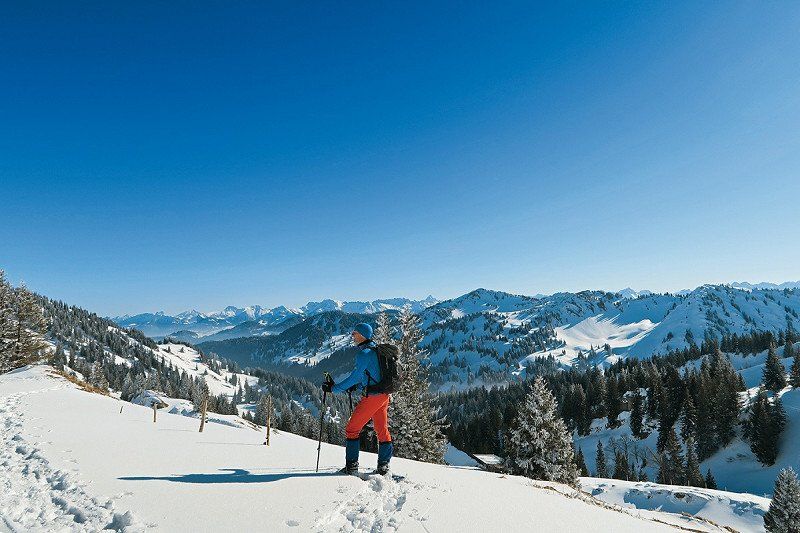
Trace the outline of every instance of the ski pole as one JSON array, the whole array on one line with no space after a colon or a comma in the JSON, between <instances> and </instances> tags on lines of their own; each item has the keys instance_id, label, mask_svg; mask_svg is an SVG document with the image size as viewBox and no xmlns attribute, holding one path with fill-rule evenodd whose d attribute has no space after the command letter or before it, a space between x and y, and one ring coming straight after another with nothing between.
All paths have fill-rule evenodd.
<instances>
[{"instance_id":1,"label":"ski pole","mask_svg":"<svg viewBox=\"0 0 800 533\"><path fill-rule=\"evenodd\" d=\"M317 458L316 467L315 471L318 473L321 448L322 433L323 429L324 417L326 409L327 390L323 390L323 403L320 416L320 423L318 445L317 452ZM329 373L325 372L325 379L326 383L332 383L333 380Z\"/></svg>"},{"instance_id":2,"label":"ski pole","mask_svg":"<svg viewBox=\"0 0 800 533\"><path fill-rule=\"evenodd\" d=\"M352 416L353 410L353 405L352 394L352 390L348 390L349 402L349 403L351 414Z\"/></svg>"}]
</instances>

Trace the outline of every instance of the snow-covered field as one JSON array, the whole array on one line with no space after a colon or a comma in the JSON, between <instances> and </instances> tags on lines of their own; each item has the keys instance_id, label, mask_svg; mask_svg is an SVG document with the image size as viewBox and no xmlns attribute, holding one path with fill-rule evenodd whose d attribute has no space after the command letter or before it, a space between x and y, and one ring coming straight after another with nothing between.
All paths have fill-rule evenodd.
<instances>
[{"instance_id":1,"label":"snow-covered field","mask_svg":"<svg viewBox=\"0 0 800 533\"><path fill-rule=\"evenodd\" d=\"M0 531L96 531L106 528L128 531L511 531L659 531L671 528L633 510L617 510L563 486L539 483L523 478L486 473L472 468L439 466L398 459L393 462L394 471L407 477L399 482L377 478L367 481L333 473L342 463L343 449L323 443L320 472L315 474L316 442L290 434L274 432L270 448L263 445L262 431L210 422L202 434L197 432L197 420L161 412L155 424L150 408L126 403L121 414L118 399L86 392L39 366L0 376L0 462L5 473L0 481ZM657 519L697 530L709 530L709 523L683 515L660 513ZM373 454L364 454L362 465L369 468L376 459Z\"/></svg>"},{"instance_id":2,"label":"snow-covered field","mask_svg":"<svg viewBox=\"0 0 800 533\"><path fill-rule=\"evenodd\" d=\"M740 531L764 531L763 516L769 507L770 499L748 494L681 486L670 486L647 482L636 482L612 479L588 478L580 478L582 488L604 502L630 509L638 509L643 515L659 519L666 513L678 516L689 514L703 518L714 524ZM711 526L694 524L697 529Z\"/></svg>"}]
</instances>

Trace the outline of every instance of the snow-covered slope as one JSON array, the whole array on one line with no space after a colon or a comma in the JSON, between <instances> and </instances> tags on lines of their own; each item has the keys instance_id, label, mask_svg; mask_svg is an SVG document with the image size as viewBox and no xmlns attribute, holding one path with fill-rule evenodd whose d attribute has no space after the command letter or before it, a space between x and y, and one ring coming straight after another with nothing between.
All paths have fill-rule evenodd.
<instances>
[{"instance_id":1,"label":"snow-covered slope","mask_svg":"<svg viewBox=\"0 0 800 533\"><path fill-rule=\"evenodd\" d=\"M584 477L580 478L581 488L604 502L629 509L637 509L644 516L651 516L657 519L667 513L677 515L688 514L704 518L715 524L738 531L751 532L764 531L763 516L769 507L770 499L746 494L691 487L663 485L649 482L636 482L612 479ZM704 527L695 525L699 530Z\"/></svg>"},{"instance_id":2,"label":"snow-covered slope","mask_svg":"<svg viewBox=\"0 0 800 533\"><path fill-rule=\"evenodd\" d=\"M323 444L319 474L314 471L317 442L290 434L274 432L269 447L263 445L263 431L209 423L202 434L197 432L196 420L164 413L153 423L150 409L128 403L120 414L120 403L112 398L83 391L39 366L0 376L0 431L4 474L0 480L0 527L13 531L98 531L108 527L120 531L478 531L530 531L533 526L540 531L668 531L667 525L633 516L638 513L614 510L566 488L469 469L433 465L398 459L392 465L406 480L362 479L335 475L344 454L340 447ZM692 527L706 523L695 519L664 514L663 520ZM368 466L376 457L366 453L362 461Z\"/></svg>"}]
</instances>

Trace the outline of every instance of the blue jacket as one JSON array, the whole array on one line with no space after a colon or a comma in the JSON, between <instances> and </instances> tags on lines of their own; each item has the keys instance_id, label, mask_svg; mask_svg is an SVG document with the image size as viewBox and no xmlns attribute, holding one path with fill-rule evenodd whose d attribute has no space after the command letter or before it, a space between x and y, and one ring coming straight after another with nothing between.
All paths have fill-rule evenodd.
<instances>
[{"instance_id":1,"label":"blue jacket","mask_svg":"<svg viewBox=\"0 0 800 533\"><path fill-rule=\"evenodd\" d=\"M333 392L343 392L356 384L359 388L364 388L369 384L375 384L381 380L380 369L377 354L374 343L370 342L367 344L361 344L355 358L355 367L349 376L341 382L334 385L332 389ZM371 379L368 380L367 370Z\"/></svg>"}]
</instances>

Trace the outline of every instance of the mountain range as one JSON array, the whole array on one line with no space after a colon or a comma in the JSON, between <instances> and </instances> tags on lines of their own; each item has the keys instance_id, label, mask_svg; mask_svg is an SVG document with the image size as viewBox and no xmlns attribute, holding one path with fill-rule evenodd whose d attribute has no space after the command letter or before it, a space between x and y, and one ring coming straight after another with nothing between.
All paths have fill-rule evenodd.
<instances>
[{"instance_id":1,"label":"mountain range","mask_svg":"<svg viewBox=\"0 0 800 533\"><path fill-rule=\"evenodd\" d=\"M800 318L800 288L737 288L730 285L705 285L680 294L585 291L534 297L478 288L460 297L426 306L418 312L424 337L421 343L429 355L431 383L441 389L505 382L524 374L526 365L538 358L552 358L555 364L565 367L584 364L606 366L626 357L642 358L699 345L705 340L760 331L778 332L796 328ZM275 369L294 375L315 378L324 370L334 374L347 370L352 361L347 335L355 322L376 320L373 313L353 313L337 308L302 317L280 333L224 339L205 338L195 342L204 349L244 365ZM394 322L396 313L389 313Z\"/></svg>"},{"instance_id":2,"label":"mountain range","mask_svg":"<svg viewBox=\"0 0 800 533\"><path fill-rule=\"evenodd\" d=\"M310 302L299 308L290 308L283 306L267 308L256 305L241 308L233 306L229 306L218 312L205 313L195 310L187 311L174 315L168 315L162 311L132 315L125 315L109 318L120 326L128 328L136 328L152 338L159 339L167 336L191 342L220 340L239 337L277 334L298 323L304 318L328 311L337 311L352 313L372 314L389 310L399 310L406 306L416 313L439 301L429 296L422 300L412 300L405 298L380 299L367 302L353 301L349 302L327 299L317 302Z\"/></svg>"}]
</instances>

